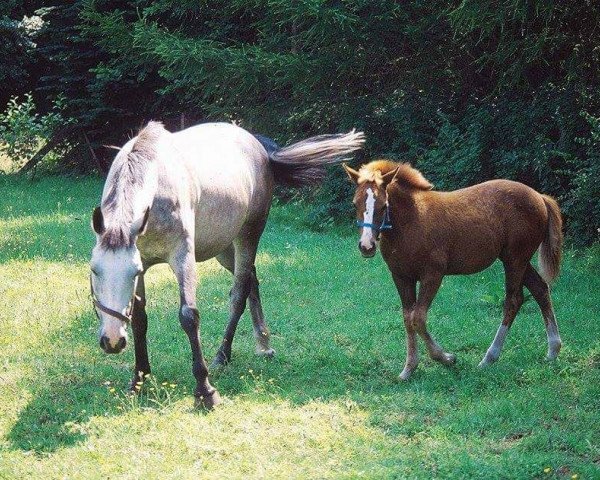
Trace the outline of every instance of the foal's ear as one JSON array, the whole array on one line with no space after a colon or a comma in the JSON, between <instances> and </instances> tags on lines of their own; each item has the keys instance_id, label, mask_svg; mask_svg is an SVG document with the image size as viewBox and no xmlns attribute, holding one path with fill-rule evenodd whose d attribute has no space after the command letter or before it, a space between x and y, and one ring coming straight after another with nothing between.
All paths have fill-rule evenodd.
<instances>
[{"instance_id":1,"label":"foal's ear","mask_svg":"<svg viewBox=\"0 0 600 480\"><path fill-rule=\"evenodd\" d=\"M142 235L146 232L149 215L150 209L150 207L148 207L144 215L141 226L139 230L138 235Z\"/></svg>"},{"instance_id":2,"label":"foal's ear","mask_svg":"<svg viewBox=\"0 0 600 480\"><path fill-rule=\"evenodd\" d=\"M105 230L103 215L100 207L96 207L93 211L92 220L92 227L95 233L99 235L103 234Z\"/></svg>"},{"instance_id":3,"label":"foal's ear","mask_svg":"<svg viewBox=\"0 0 600 480\"><path fill-rule=\"evenodd\" d=\"M343 163L342 165L351 181L356 184L358 183L359 173L355 170L348 166L347 164Z\"/></svg>"},{"instance_id":4,"label":"foal's ear","mask_svg":"<svg viewBox=\"0 0 600 480\"><path fill-rule=\"evenodd\" d=\"M382 176L383 184L385 186L389 185L392 182L396 176L398 172L400 167L398 166L393 170L387 173Z\"/></svg>"}]
</instances>

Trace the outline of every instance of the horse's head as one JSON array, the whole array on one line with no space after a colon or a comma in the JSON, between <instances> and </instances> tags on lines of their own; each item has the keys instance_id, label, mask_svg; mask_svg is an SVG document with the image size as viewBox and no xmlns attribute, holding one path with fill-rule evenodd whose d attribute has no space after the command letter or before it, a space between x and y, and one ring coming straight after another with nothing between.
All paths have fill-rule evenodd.
<instances>
[{"instance_id":1,"label":"horse's head","mask_svg":"<svg viewBox=\"0 0 600 480\"><path fill-rule=\"evenodd\" d=\"M92 297L96 313L101 322L99 334L101 348L107 353L119 353L125 348L127 341L127 324L130 323L138 277L143 271L143 266L140 254L135 244L135 239L144 231L148 218L148 209L141 221L131 227L132 232L124 232L120 230L112 230L105 227L102 210L98 207L93 211L92 226L97 238L96 244L92 252L90 282Z\"/></svg>"},{"instance_id":2,"label":"horse's head","mask_svg":"<svg viewBox=\"0 0 600 480\"><path fill-rule=\"evenodd\" d=\"M353 201L356 208L357 224L361 229L361 234L358 246L361 253L364 257L373 257L376 252L377 246L382 230L391 229L388 207L386 188L396 173L396 169L384 174L378 171L368 172L361 170L357 171L343 164L345 170L352 182L356 184L356 190Z\"/></svg>"}]
</instances>

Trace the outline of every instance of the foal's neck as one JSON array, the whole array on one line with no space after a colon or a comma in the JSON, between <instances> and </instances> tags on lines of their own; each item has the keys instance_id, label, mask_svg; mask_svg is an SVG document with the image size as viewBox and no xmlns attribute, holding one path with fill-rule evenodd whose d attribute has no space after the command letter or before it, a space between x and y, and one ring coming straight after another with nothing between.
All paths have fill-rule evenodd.
<instances>
[{"instance_id":1,"label":"foal's neck","mask_svg":"<svg viewBox=\"0 0 600 480\"><path fill-rule=\"evenodd\" d=\"M389 206L390 214L392 218L392 224L405 225L415 220L417 211L415 199L416 189L405 186L397 182L394 182L387 187L387 198Z\"/></svg>"}]
</instances>

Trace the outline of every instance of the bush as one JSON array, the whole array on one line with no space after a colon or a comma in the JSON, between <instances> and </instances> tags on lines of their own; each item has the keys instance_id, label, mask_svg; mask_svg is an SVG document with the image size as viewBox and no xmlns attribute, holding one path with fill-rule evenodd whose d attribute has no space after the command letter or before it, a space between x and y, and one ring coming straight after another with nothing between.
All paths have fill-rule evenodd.
<instances>
[{"instance_id":1,"label":"bush","mask_svg":"<svg viewBox=\"0 0 600 480\"><path fill-rule=\"evenodd\" d=\"M600 119L583 111L582 116L590 125L590 133L588 137L576 138L578 142L585 146L587 154L584 159L571 162L570 166L572 179L571 188L566 198L562 203L562 207L569 220L569 229L574 245L587 245L600 240Z\"/></svg>"},{"instance_id":2,"label":"bush","mask_svg":"<svg viewBox=\"0 0 600 480\"><path fill-rule=\"evenodd\" d=\"M31 94L27 92L21 102L18 97L12 97L9 101L5 112L0 113L0 153L8 157L10 170L15 170L24 165L50 138L57 127L64 125L68 122L61 113L65 101L60 97L54 101L52 111L42 115L36 113L36 106Z\"/></svg>"}]
</instances>

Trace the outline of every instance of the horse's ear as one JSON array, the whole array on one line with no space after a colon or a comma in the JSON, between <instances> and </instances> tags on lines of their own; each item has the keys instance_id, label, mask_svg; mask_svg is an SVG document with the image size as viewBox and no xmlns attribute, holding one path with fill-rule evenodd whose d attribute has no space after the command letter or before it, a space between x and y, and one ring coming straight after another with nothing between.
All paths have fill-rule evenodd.
<instances>
[{"instance_id":1,"label":"horse's ear","mask_svg":"<svg viewBox=\"0 0 600 480\"><path fill-rule=\"evenodd\" d=\"M399 171L399 166L393 170L387 173L382 176L384 186L386 186L390 184L394 179Z\"/></svg>"},{"instance_id":2,"label":"horse's ear","mask_svg":"<svg viewBox=\"0 0 600 480\"><path fill-rule=\"evenodd\" d=\"M359 173L355 170L348 166L347 164L343 163L342 165L351 181L356 184L358 183Z\"/></svg>"},{"instance_id":3,"label":"horse's ear","mask_svg":"<svg viewBox=\"0 0 600 480\"><path fill-rule=\"evenodd\" d=\"M92 219L92 227L95 233L99 235L103 234L105 230L103 215L100 207L96 207L93 212Z\"/></svg>"},{"instance_id":4,"label":"horse's ear","mask_svg":"<svg viewBox=\"0 0 600 480\"><path fill-rule=\"evenodd\" d=\"M138 235L143 235L145 232L147 228L148 219L149 217L150 207L148 207L145 212L141 226L139 230Z\"/></svg>"}]
</instances>

